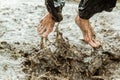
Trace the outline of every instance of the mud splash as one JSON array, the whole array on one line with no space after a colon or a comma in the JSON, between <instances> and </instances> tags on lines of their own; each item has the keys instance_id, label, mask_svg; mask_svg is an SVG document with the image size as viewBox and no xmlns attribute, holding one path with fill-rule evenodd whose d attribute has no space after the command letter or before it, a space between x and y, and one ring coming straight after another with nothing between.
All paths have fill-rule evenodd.
<instances>
[{"instance_id":1,"label":"mud splash","mask_svg":"<svg viewBox=\"0 0 120 80\"><path fill-rule=\"evenodd\" d=\"M39 37L37 33L36 27L39 22L39 21L47 11L44 4L44 0L28 0L30 1L24 0L1 0L0 5L0 60L0 80L119 80L120 78L120 27L119 29L120 23L119 24L120 16L120 4L118 3L116 8L110 13L104 12L100 14L96 14L95 16L90 19L91 23L96 33L96 37L101 41L102 45L103 46L99 49L93 49L82 40L82 35L79 29L75 24L74 22L74 18L76 14L73 14L70 12L76 13L78 3L74 3L70 1L66 2L66 6L64 7L63 12L64 19L59 26L59 30L56 30L56 32L53 31L50 35L47 41L43 39L43 42L41 38L41 47L40 49L38 45L39 41ZM21 67L22 69L25 73L21 72ZM54 35L55 33L56 37Z\"/></svg>"},{"instance_id":2,"label":"mud splash","mask_svg":"<svg viewBox=\"0 0 120 80\"><path fill-rule=\"evenodd\" d=\"M25 63L24 61L23 63L25 67L23 70L27 75L28 73L27 80L110 80L114 78L110 76L113 74L109 72L111 71L108 71L110 65L112 66L118 64L120 60L120 55L111 53L112 52L105 51L102 47L98 49L93 49L91 55L87 55L87 53L84 53L79 50L78 49L77 47L73 46L71 46L67 40L63 38L62 34L57 28L56 31L56 39L54 43L50 43L49 46L54 46L56 49L53 53L50 48L44 46L47 45L42 43L44 43L43 41L45 40L41 40L41 49L39 50L34 49L32 53L30 55L26 54L24 56L26 59ZM120 51L120 50L118 51L119 53ZM83 42L84 44L84 41ZM119 68L119 65L118 66Z\"/></svg>"}]
</instances>

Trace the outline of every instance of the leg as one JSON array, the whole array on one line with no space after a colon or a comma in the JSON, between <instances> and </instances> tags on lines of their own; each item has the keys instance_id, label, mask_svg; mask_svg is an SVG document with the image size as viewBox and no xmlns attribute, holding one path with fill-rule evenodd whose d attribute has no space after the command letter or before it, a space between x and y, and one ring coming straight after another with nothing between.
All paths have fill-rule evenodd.
<instances>
[{"instance_id":1,"label":"leg","mask_svg":"<svg viewBox=\"0 0 120 80\"><path fill-rule=\"evenodd\" d=\"M82 31L84 39L87 43L93 47L99 47L100 46L100 42L98 42L95 38L94 33L90 24L89 20L80 18L78 15L77 15L75 19L76 24L79 26Z\"/></svg>"},{"instance_id":2,"label":"leg","mask_svg":"<svg viewBox=\"0 0 120 80\"><path fill-rule=\"evenodd\" d=\"M62 9L65 4L65 0L45 0L45 4L49 13L46 15L44 17L40 22L37 29L39 34L43 37L47 37L52 31L55 24L55 22L59 22L62 21L63 17L62 16Z\"/></svg>"}]
</instances>

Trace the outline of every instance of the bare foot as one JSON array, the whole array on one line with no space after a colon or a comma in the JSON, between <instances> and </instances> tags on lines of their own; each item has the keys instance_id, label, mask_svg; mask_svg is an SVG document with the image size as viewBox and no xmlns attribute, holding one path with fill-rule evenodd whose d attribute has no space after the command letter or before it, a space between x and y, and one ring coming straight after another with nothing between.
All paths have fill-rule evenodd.
<instances>
[{"instance_id":1,"label":"bare foot","mask_svg":"<svg viewBox=\"0 0 120 80\"><path fill-rule=\"evenodd\" d=\"M48 36L50 32L52 32L55 22L52 18L52 15L48 13L48 14L43 17L43 18L40 22L40 24L39 24L37 29L39 34L43 37L47 37Z\"/></svg>"},{"instance_id":2,"label":"bare foot","mask_svg":"<svg viewBox=\"0 0 120 80\"><path fill-rule=\"evenodd\" d=\"M95 35L93 30L90 24L89 20L83 19L82 19L77 15L75 19L76 24L79 26L82 31L84 38L85 41L91 46L95 48L99 47L100 46L100 42L95 39Z\"/></svg>"}]
</instances>

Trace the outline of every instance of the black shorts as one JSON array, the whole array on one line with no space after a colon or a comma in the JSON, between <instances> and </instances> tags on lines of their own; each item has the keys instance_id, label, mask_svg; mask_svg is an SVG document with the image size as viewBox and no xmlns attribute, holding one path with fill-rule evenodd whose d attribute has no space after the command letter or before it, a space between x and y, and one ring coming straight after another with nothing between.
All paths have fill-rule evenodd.
<instances>
[{"instance_id":1,"label":"black shorts","mask_svg":"<svg viewBox=\"0 0 120 80\"><path fill-rule=\"evenodd\" d=\"M84 19L89 19L90 18L96 13L104 11L110 11L108 12L113 11L111 10L115 7L116 3L117 0L81 0L79 6L79 16Z\"/></svg>"}]
</instances>

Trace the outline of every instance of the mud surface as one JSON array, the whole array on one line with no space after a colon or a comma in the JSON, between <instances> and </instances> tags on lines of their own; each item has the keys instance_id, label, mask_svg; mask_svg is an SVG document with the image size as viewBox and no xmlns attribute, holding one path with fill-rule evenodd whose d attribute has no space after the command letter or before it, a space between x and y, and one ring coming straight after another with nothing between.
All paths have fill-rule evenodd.
<instances>
[{"instance_id":1,"label":"mud surface","mask_svg":"<svg viewBox=\"0 0 120 80\"><path fill-rule=\"evenodd\" d=\"M67 2L65 8L64 6L63 12L64 20L59 24L58 29L56 29L57 25L57 22L55 28L53 32L49 35L48 39L43 39L37 34L37 30L36 29L40 19L44 16L46 12L47 12L43 1L35 0L37 1L29 0L30 1L24 0L25 1L19 0L1 0L0 5L0 58L1 62L0 63L0 80L120 80L120 27L119 29L120 23L119 24L120 18L120 7L119 3L118 3L116 8L111 12L110 13L106 12L103 12L92 17L90 21L95 31L97 39L101 41L102 45L103 46L98 49L94 49L92 48L83 41L82 36L80 29L76 26L74 22L74 18L77 12L77 9L78 3L72 2ZM74 6L71 8L69 7ZM38 45L40 44L41 46Z\"/></svg>"}]
</instances>

